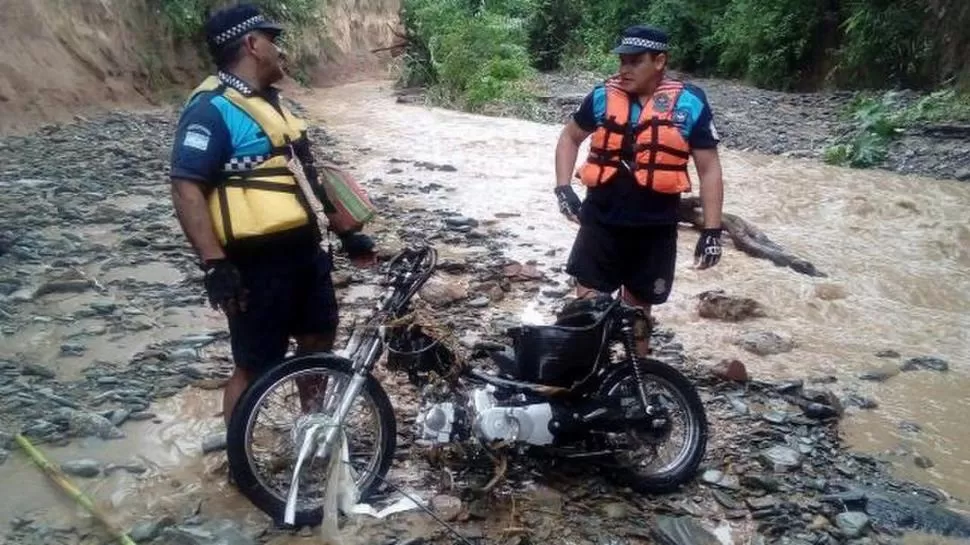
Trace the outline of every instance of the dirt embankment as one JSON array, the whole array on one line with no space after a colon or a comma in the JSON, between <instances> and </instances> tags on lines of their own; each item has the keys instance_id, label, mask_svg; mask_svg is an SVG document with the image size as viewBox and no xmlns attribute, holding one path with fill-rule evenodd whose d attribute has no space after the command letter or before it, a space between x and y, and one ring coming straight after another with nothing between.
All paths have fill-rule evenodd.
<instances>
[{"instance_id":1,"label":"dirt embankment","mask_svg":"<svg viewBox=\"0 0 970 545\"><path fill-rule=\"evenodd\" d=\"M196 49L175 39L157 9L145 3L125 0L0 0L0 29L6 40L0 52L0 132L22 132L47 123L69 120L76 115L107 109L149 106L179 96L194 85L209 66ZM335 0L327 3L319 33L306 32L302 44L317 62L308 72L314 85L382 72L388 55L374 54L369 50L392 44L392 29L397 25L400 0Z\"/></svg>"}]
</instances>

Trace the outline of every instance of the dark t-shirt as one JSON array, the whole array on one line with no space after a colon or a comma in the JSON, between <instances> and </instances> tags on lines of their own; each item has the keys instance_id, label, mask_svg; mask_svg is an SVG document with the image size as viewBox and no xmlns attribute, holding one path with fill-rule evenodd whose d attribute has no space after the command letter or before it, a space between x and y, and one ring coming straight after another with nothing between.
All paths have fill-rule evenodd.
<instances>
[{"instance_id":1,"label":"dark t-shirt","mask_svg":"<svg viewBox=\"0 0 970 545\"><path fill-rule=\"evenodd\" d=\"M627 226L669 224L677 223L680 195L662 194L647 188L640 187L629 172L622 170L608 183L589 189L580 214L581 221ZM675 117L675 122L692 149L714 149L719 142L710 106L702 89L686 83L673 111L682 111L684 115ZM585 98L578 110L572 115L579 128L592 133L599 127L605 117L606 103L606 90L602 84L597 86ZM630 119L637 119L640 114L640 105L637 100L632 100Z\"/></svg>"}]
</instances>

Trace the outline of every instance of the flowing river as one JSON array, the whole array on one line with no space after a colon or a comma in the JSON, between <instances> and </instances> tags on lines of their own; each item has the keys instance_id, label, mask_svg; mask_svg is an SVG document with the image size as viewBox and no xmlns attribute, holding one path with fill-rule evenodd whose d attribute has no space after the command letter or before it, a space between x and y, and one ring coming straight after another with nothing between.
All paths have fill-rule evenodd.
<instances>
[{"instance_id":1,"label":"flowing river","mask_svg":"<svg viewBox=\"0 0 970 545\"><path fill-rule=\"evenodd\" d=\"M760 227L772 240L812 262L829 277L811 278L736 251L730 244L717 268L701 271L691 269L696 232L682 228L674 289L668 303L654 310L663 326L673 328L691 355L716 363L724 358L740 358L754 377L795 378L830 375L880 404L878 410L855 413L843 423L850 445L870 452L896 451L903 444L932 460L934 466L923 470L904 458L900 465L907 476L942 488L959 499L970 500L970 443L962 420L970 409L970 227L970 184L900 175L884 171L838 168L810 161L722 149L725 188L724 212L734 213ZM449 190L438 204L480 220L491 220L517 234L524 245L507 251L516 260L534 259L547 265L564 265L576 228L559 215L551 189L554 184L554 152L560 127L506 118L491 118L397 103L388 83L381 87L371 82L318 90L300 98L309 110L341 143L341 151L358 169L363 180L380 179L385 183L440 184ZM768 307L769 316L737 325L698 317L696 295L709 289L725 289L729 294L754 298ZM926 354L948 360L950 372L905 372L879 384L857 380L859 373L888 365L877 351L894 349L905 358ZM745 352L730 341L740 332L753 327L790 335L797 345L791 352L764 357ZM454 166L457 171L427 169L412 162ZM917 423L923 430L915 434L900 428L900 422ZM553 258L545 255L547 248L557 250Z\"/></svg>"}]
</instances>

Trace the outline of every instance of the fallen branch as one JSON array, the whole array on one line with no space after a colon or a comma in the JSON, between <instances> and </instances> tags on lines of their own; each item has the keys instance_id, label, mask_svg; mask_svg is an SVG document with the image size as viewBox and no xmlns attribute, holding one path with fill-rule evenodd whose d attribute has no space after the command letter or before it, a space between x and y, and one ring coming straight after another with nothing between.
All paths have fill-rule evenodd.
<instances>
[{"instance_id":1,"label":"fallen branch","mask_svg":"<svg viewBox=\"0 0 970 545\"><path fill-rule=\"evenodd\" d=\"M88 496L74 485L58 466L49 461L37 448L32 445L28 439L20 434L16 434L15 439L20 446L31 458L35 463L39 467L73 499L81 506L87 510L104 525L117 540L124 545L135 545L134 541L122 530L112 523L108 519Z\"/></svg>"},{"instance_id":2,"label":"fallen branch","mask_svg":"<svg viewBox=\"0 0 970 545\"><path fill-rule=\"evenodd\" d=\"M810 262L791 253L776 243L770 240L760 229L743 219L733 214L723 213L722 218L723 226L738 249L752 256L769 260L779 266L786 266L800 273L815 277L827 277L827 274L820 271ZM682 222L691 224L698 229L703 228L703 215L699 197L688 197L681 200L679 217Z\"/></svg>"},{"instance_id":3,"label":"fallen branch","mask_svg":"<svg viewBox=\"0 0 970 545\"><path fill-rule=\"evenodd\" d=\"M376 48L369 51L372 53L376 53L385 51L389 51L393 50L407 47L409 45L408 41L403 43L399 43L388 46Z\"/></svg>"}]
</instances>

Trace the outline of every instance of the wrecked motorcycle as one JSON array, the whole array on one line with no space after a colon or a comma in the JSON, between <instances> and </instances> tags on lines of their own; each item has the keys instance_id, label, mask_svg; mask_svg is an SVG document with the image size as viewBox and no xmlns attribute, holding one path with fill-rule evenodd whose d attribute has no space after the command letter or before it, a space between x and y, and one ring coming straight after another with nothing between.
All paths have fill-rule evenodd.
<instances>
[{"instance_id":1,"label":"wrecked motorcycle","mask_svg":"<svg viewBox=\"0 0 970 545\"><path fill-rule=\"evenodd\" d=\"M459 362L443 344L416 325L400 326L412 309L411 300L435 271L438 256L432 247L407 248L386 264L385 289L369 319L354 328L346 348L338 353L316 353L292 356L256 381L243 393L227 429L229 469L238 489L260 509L284 525L318 525L323 517L324 486L332 456L342 456L361 500L375 494L390 468L396 447L397 423L389 397L372 373L383 356L388 370L404 372L415 385L427 385L432 377L448 377L446 390L421 409L415 423L415 443L430 445L473 442L493 452L502 448L524 453L535 449L560 457L581 459L598 465L624 485L642 493L669 492L693 478L708 444L705 409L693 385L680 371L656 359L635 357L633 327L639 311L610 296L579 301L562 311L553 325L523 325L510 330L511 346L494 345L479 351L492 365ZM669 458L660 454L672 449Z\"/></svg>"}]
</instances>

